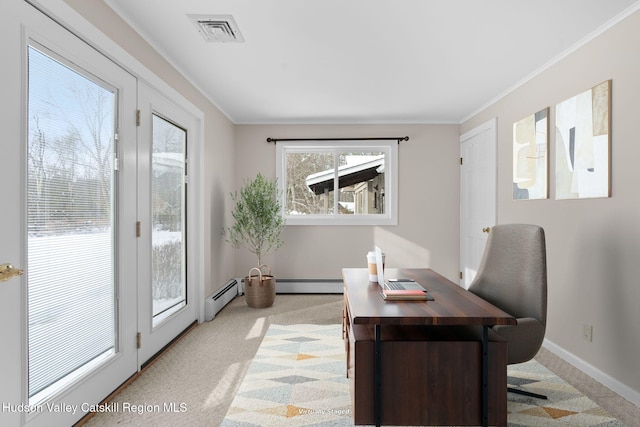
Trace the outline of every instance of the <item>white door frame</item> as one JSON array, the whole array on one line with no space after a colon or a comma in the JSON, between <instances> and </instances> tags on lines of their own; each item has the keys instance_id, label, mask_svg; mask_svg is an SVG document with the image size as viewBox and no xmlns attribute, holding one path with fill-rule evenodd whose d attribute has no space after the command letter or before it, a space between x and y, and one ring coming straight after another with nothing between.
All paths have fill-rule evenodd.
<instances>
[{"instance_id":1,"label":"white door frame","mask_svg":"<svg viewBox=\"0 0 640 427\"><path fill-rule=\"evenodd\" d=\"M13 6L2 3L0 9L0 52L4 61L14 65L0 67L0 85L3 95L0 105L0 115L2 123L13 124L3 129L2 154L0 158L0 180L3 184L3 207L0 213L0 224L2 224L2 244L0 244L0 263L9 263L21 270L26 268L26 251L22 246L25 225L24 208L26 204L26 195L22 189L26 187L25 178L15 182L15 163L17 159L22 165L26 162L24 150L20 142L25 140L23 121L26 108L23 91L24 75L23 63L13 64L14 59L22 56L21 48L22 44L20 23L25 14L22 8L8 10ZM26 339L26 324L24 320L23 309L26 305L26 276L22 275L0 282L0 339L3 343L0 353L0 363L3 368L2 381L0 385L0 402L21 402L25 386L23 380L26 360L23 350ZM25 415L19 411L0 411L0 423L9 426L20 426Z\"/></svg>"},{"instance_id":2,"label":"white door frame","mask_svg":"<svg viewBox=\"0 0 640 427\"><path fill-rule=\"evenodd\" d=\"M469 131L461 135L460 140L461 163L460 192L460 270L461 274L460 281L461 286L468 288L474 278L482 256L488 235L486 230L496 224L497 220L497 119L493 118ZM465 153L469 153L472 158L465 158ZM469 180L467 176L474 176Z\"/></svg>"},{"instance_id":3,"label":"white door frame","mask_svg":"<svg viewBox=\"0 0 640 427\"><path fill-rule=\"evenodd\" d=\"M165 346L169 342L199 318L202 299L196 296L203 294L203 290L197 286L198 271L202 265L196 255L203 252L199 249L202 233L198 223L201 219L201 208L199 204L202 198L194 186L199 179L192 179L191 174L192 169L197 171L198 165L191 166L191 159L202 159L201 154L194 158L191 153L198 145L200 131L198 118L141 81L138 88L138 104L140 121L138 131L138 217L142 224L138 247L139 254L138 291L138 330L140 334L139 365L141 366ZM187 264L187 304L160 324L154 327L152 323L152 286L150 274L151 258L151 236L149 232L151 228L151 183L150 178L151 168L152 118L154 113L166 118L186 130L188 159L187 168L187 228L186 239L188 259ZM192 261L192 255L196 256Z\"/></svg>"}]
</instances>

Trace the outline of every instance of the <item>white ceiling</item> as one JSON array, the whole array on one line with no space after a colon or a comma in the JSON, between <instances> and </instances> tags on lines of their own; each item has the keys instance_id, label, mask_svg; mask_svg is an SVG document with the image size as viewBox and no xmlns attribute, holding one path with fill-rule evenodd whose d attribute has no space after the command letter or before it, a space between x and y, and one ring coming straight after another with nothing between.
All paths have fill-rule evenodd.
<instances>
[{"instance_id":1,"label":"white ceiling","mask_svg":"<svg viewBox=\"0 0 640 427\"><path fill-rule=\"evenodd\" d=\"M213 0L104 0L179 70L235 123L459 123L639 7L636 0ZM189 19L187 14L229 14L233 16L246 42L218 44L206 42Z\"/></svg>"}]
</instances>

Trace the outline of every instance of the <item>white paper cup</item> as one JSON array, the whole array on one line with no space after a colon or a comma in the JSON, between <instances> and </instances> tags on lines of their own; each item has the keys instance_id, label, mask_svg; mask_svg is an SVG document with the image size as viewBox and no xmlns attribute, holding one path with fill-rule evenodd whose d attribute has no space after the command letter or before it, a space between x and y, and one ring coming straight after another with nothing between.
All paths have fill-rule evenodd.
<instances>
[{"instance_id":1,"label":"white paper cup","mask_svg":"<svg viewBox=\"0 0 640 427\"><path fill-rule=\"evenodd\" d=\"M367 256L369 279L370 282L378 282L377 273L377 268L376 255L374 251L369 251ZM383 252L382 256L383 266L384 269L385 255Z\"/></svg>"}]
</instances>

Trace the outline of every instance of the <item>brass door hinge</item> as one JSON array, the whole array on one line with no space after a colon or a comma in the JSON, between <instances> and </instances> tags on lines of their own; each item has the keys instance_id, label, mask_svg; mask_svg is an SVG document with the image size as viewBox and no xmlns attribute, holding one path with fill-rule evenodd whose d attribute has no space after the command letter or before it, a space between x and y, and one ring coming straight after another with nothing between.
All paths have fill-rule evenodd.
<instances>
[{"instance_id":1,"label":"brass door hinge","mask_svg":"<svg viewBox=\"0 0 640 427\"><path fill-rule=\"evenodd\" d=\"M136 237L141 237L141 223L142 222L138 221L136 223Z\"/></svg>"},{"instance_id":2,"label":"brass door hinge","mask_svg":"<svg viewBox=\"0 0 640 427\"><path fill-rule=\"evenodd\" d=\"M136 345L138 349L140 349L142 345L142 336L140 332L137 332L136 339Z\"/></svg>"},{"instance_id":3,"label":"brass door hinge","mask_svg":"<svg viewBox=\"0 0 640 427\"><path fill-rule=\"evenodd\" d=\"M136 126L138 126L138 128L141 124L141 112L140 110L136 110Z\"/></svg>"},{"instance_id":4,"label":"brass door hinge","mask_svg":"<svg viewBox=\"0 0 640 427\"><path fill-rule=\"evenodd\" d=\"M464 158L460 157L460 165L463 165L463 159Z\"/></svg>"},{"instance_id":5,"label":"brass door hinge","mask_svg":"<svg viewBox=\"0 0 640 427\"><path fill-rule=\"evenodd\" d=\"M463 274L461 270L459 273L459 277L462 281L463 277Z\"/></svg>"}]
</instances>

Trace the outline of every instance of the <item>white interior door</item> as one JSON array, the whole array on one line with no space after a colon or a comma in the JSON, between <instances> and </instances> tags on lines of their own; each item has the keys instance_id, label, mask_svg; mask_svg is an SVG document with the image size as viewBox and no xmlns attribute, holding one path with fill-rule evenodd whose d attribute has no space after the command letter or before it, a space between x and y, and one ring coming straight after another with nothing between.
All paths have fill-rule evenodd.
<instances>
[{"instance_id":1,"label":"white interior door","mask_svg":"<svg viewBox=\"0 0 640 427\"><path fill-rule=\"evenodd\" d=\"M195 285L197 274L195 256L193 263L190 255L198 252L194 230L198 228L192 214L195 210L193 201L197 198L191 188L189 155L198 135L198 120L190 113L141 82L139 89L139 131L138 172L138 216L140 223L138 289L138 320L140 337L139 360L141 366L198 318L198 306L202 303Z\"/></svg>"},{"instance_id":2,"label":"white interior door","mask_svg":"<svg viewBox=\"0 0 640 427\"><path fill-rule=\"evenodd\" d=\"M0 71L0 85L3 98L0 104L3 123L3 154L0 158L0 178L4 188L0 221L4 229L0 254L0 263L9 262L24 270L24 275L0 284L1 339L0 362L5 367L0 388L0 399L3 403L0 425L67 426L72 424L137 371L136 330L136 236L132 231L136 216L135 170L136 130L135 125L136 79L92 48L22 0L5 0L0 5L0 50L4 63Z\"/></svg>"},{"instance_id":3,"label":"white interior door","mask_svg":"<svg viewBox=\"0 0 640 427\"><path fill-rule=\"evenodd\" d=\"M496 155L496 120L492 119L461 136L461 240L460 244L461 262L460 268L461 274L461 285L467 289L475 277L481 260L490 227L496 223L496 186L497 178Z\"/></svg>"}]
</instances>

